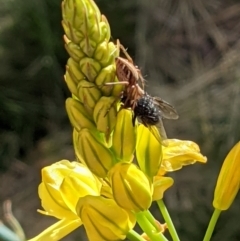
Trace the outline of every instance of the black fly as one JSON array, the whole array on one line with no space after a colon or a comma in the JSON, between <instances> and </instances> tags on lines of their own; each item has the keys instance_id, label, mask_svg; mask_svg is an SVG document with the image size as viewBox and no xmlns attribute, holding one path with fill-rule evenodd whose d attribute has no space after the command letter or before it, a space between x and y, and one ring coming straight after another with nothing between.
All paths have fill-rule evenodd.
<instances>
[{"instance_id":1,"label":"black fly","mask_svg":"<svg viewBox=\"0 0 240 241\"><path fill-rule=\"evenodd\" d=\"M148 127L157 139L159 141L166 139L167 139L166 133L162 122L162 119L178 119L178 115L174 107L167 102L158 97L153 97L145 93L139 100L138 98L136 105L134 109L133 124L135 124L136 117L137 118L139 118L142 123L147 127ZM157 126L160 132L160 137L159 135L156 131L156 129L152 126Z\"/></svg>"}]
</instances>

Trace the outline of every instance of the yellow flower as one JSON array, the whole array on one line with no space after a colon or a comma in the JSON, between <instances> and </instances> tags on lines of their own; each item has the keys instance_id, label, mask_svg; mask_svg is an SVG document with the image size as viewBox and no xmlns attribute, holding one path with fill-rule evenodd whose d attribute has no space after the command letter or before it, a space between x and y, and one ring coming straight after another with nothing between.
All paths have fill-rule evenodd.
<instances>
[{"instance_id":1,"label":"yellow flower","mask_svg":"<svg viewBox=\"0 0 240 241\"><path fill-rule=\"evenodd\" d=\"M112 191L114 199L119 206L127 210L130 210L136 212L147 210L150 206L152 201L152 184L147 177L138 167L133 164L121 162L116 164L109 172L109 176L110 184L112 188Z\"/></svg>"},{"instance_id":2,"label":"yellow flower","mask_svg":"<svg viewBox=\"0 0 240 241\"><path fill-rule=\"evenodd\" d=\"M239 190L240 186L240 142L238 142L230 151L225 159L220 172L218 178L214 194L214 198L213 203L214 208L221 210L227 210L230 206L234 200Z\"/></svg>"},{"instance_id":3,"label":"yellow flower","mask_svg":"<svg viewBox=\"0 0 240 241\"><path fill-rule=\"evenodd\" d=\"M64 218L73 218L75 214L75 208L79 198L88 195L100 195L101 184L89 170L87 167L80 163L76 162L70 162L66 160L63 160L46 167L42 169L42 182L39 187L39 195L41 199L42 205L45 210L47 215L54 216L61 219Z\"/></svg>"},{"instance_id":4,"label":"yellow flower","mask_svg":"<svg viewBox=\"0 0 240 241\"><path fill-rule=\"evenodd\" d=\"M66 160L63 160L42 169L42 182L39 186L39 195L41 199L42 206L45 211L38 211L43 214L53 216L61 220L41 233L35 238L32 240L49 240L47 241L57 240L71 232L82 224L82 223L76 212L76 206L80 198L81 198L87 195L92 195L96 196L100 195L101 185L100 181L91 173L87 167L80 163L76 162L70 162ZM44 237L48 237L48 239L44 239Z\"/></svg>"},{"instance_id":5,"label":"yellow flower","mask_svg":"<svg viewBox=\"0 0 240 241\"><path fill-rule=\"evenodd\" d=\"M134 227L136 221L134 216L132 213L125 210L118 206L114 200L102 197L88 196L80 199L77 207L77 211L82 221L87 233L89 241L104 241L108 240L109 241L122 240L126 238L126 234Z\"/></svg>"},{"instance_id":6,"label":"yellow flower","mask_svg":"<svg viewBox=\"0 0 240 241\"><path fill-rule=\"evenodd\" d=\"M162 175L166 172L170 172L175 171L180 169L184 166L196 163L197 162L206 163L207 159L207 158L200 153L200 151L199 146L195 143L191 141L187 141L174 139L168 139L168 145L166 146L162 146L163 155L163 159L161 165L158 175Z\"/></svg>"}]
</instances>

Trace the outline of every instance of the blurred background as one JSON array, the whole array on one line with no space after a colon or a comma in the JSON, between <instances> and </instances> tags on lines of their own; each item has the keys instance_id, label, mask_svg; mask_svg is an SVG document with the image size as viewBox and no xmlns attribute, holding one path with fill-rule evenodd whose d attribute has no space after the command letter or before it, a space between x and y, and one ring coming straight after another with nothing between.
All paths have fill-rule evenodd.
<instances>
[{"instance_id":1,"label":"blurred background","mask_svg":"<svg viewBox=\"0 0 240 241\"><path fill-rule=\"evenodd\" d=\"M206 0L183 0L179 1L169 0L134 0L130 1L96 0L100 10L108 19L111 26L113 39L120 39L141 70L147 80L147 93L161 97L175 106L181 118L176 121L166 121L165 126L169 137L174 138L192 140L198 143L204 155L208 156L208 163L204 165L194 165L172 174L175 180L174 186L166 193L165 201L182 240L202 240L206 228L213 209L211 204L216 180L222 163L228 151L240 138L240 14L240 1ZM39 215L36 211L40 206L37 191L37 187L40 181L40 170L44 166L64 158L74 160L72 144L72 130L65 111L65 98L70 96L63 79L66 61L68 57L64 48L62 36L60 0L0 0L0 89L0 203L7 199L12 199L14 213L21 224L28 238L32 237L56 220ZM221 216L212 240L240 240L239 216L240 212L240 201L238 197L233 206ZM85 240L84 233L78 231L63 240L67 241ZM0 217L4 221L2 208L0 206ZM152 211L155 212L156 207L152 206Z\"/></svg>"}]
</instances>

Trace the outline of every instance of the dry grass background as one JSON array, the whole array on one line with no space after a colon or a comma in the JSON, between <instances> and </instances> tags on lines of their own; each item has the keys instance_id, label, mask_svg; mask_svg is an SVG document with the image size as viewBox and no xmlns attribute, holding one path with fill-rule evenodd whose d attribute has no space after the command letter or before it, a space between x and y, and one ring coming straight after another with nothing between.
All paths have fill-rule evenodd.
<instances>
[{"instance_id":1,"label":"dry grass background","mask_svg":"<svg viewBox=\"0 0 240 241\"><path fill-rule=\"evenodd\" d=\"M223 147L229 149L239 137L239 86L239 76L240 20L240 5L216 0L212 1L197 0L193 1L158 1L145 2L140 0L141 5L138 17L136 31L136 41L137 63L149 77L149 92L159 95L175 104L180 114L180 120L171 124L172 133L195 138L203 141L203 148L209 151L221 138Z\"/></svg>"},{"instance_id":2,"label":"dry grass background","mask_svg":"<svg viewBox=\"0 0 240 241\"><path fill-rule=\"evenodd\" d=\"M165 121L168 137L193 140L200 144L203 153L209 157L209 164L186 167L181 171L171 174L175 179L175 185L166 195L165 199L182 240L201 240L212 211L211 202L216 178L222 162L227 152L240 137L240 115L239 111L240 101L240 74L239 70L240 64L240 5L239 1L205 0L193 0L169 1L159 0L118 1L98 0L101 11L108 17L115 38L120 38L125 47L129 47L129 52L146 77L147 81L147 91L151 94L161 97L174 105L179 113L180 119L176 121ZM13 208L28 237L32 236L48 225L52 220L44 218L34 212L40 205L37 195L37 188L40 178L40 170L42 166L63 158L73 159L71 143L71 131L69 127L63 127L67 131L62 131L61 127L53 125L51 121L47 121L49 135L42 139L23 159L25 163L12 159L9 169L0 176L0 202L10 197L13 202ZM212 239L223 241L227 240L236 241L240 240L240 230L238 219L240 212L239 198L233 207L222 216ZM48 82L55 78L59 78L64 70L57 70L62 62L56 59L56 54L52 50L45 53L50 59L55 67L55 76L48 75ZM47 96L48 104L54 112L64 111L61 107L52 105L53 100L58 96L58 103L62 103L62 98L57 93L52 101L48 102L51 97ZM81 235L77 233L63 240L84 240ZM43 1L37 0L31 3L32 9L44 5ZM55 1L54 11L61 11ZM30 66L40 67L29 59ZM2 60L5 66L10 63ZM37 78L38 72L32 77ZM45 26L49 24L46 18ZM36 51L35 58L40 53ZM10 136L8 131L5 137ZM50 119L51 115L44 117ZM62 46L60 41L57 46ZM155 212L155 206L151 209ZM45 10L45 5L41 11Z\"/></svg>"}]
</instances>

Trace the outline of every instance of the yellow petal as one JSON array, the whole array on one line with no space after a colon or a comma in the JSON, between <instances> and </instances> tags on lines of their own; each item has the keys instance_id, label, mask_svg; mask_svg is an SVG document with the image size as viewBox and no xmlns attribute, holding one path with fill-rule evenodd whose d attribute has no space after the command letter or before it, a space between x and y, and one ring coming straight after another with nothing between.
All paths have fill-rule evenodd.
<instances>
[{"instance_id":1,"label":"yellow petal","mask_svg":"<svg viewBox=\"0 0 240 241\"><path fill-rule=\"evenodd\" d=\"M173 185L174 181L171 177L164 177L160 176L156 176L154 177L153 186L154 189L153 194L153 199L154 201L162 199L165 191L170 187Z\"/></svg>"},{"instance_id":2,"label":"yellow petal","mask_svg":"<svg viewBox=\"0 0 240 241\"><path fill-rule=\"evenodd\" d=\"M159 172L169 172L178 170L187 165L193 164L196 162L206 163L207 159L207 158L200 153L200 151L199 146L195 143L191 141L187 141L174 139L168 139L168 146L162 146L163 154L163 160Z\"/></svg>"},{"instance_id":3,"label":"yellow petal","mask_svg":"<svg viewBox=\"0 0 240 241\"><path fill-rule=\"evenodd\" d=\"M214 194L213 206L217 209L222 210L227 210L230 206L234 200L239 190L240 186L240 142L238 142L230 151L225 159L220 172L218 178Z\"/></svg>"},{"instance_id":4,"label":"yellow petal","mask_svg":"<svg viewBox=\"0 0 240 241\"><path fill-rule=\"evenodd\" d=\"M46 229L41 233L35 237L27 241L56 241L60 240L64 237L66 236L81 225L82 225L82 223L80 219L69 220L67 219L63 219L59 221Z\"/></svg>"},{"instance_id":5,"label":"yellow petal","mask_svg":"<svg viewBox=\"0 0 240 241\"><path fill-rule=\"evenodd\" d=\"M39 196L41 200L41 204L45 211L46 211L45 215L53 216L59 219L67 218L72 219L77 218L76 216L69 208L64 202L60 194L59 190L54 190L56 189L50 188L52 187L44 184L45 183L41 183L39 186L38 190Z\"/></svg>"}]
</instances>

